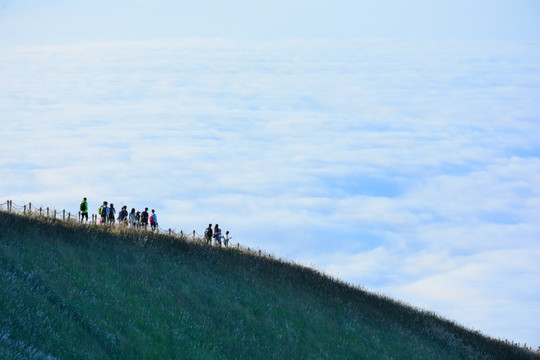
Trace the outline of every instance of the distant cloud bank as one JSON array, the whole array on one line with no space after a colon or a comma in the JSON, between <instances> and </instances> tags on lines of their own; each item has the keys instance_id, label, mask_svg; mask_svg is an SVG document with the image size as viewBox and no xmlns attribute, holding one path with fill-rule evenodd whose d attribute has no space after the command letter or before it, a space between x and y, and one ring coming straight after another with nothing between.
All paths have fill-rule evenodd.
<instances>
[{"instance_id":1,"label":"distant cloud bank","mask_svg":"<svg viewBox=\"0 0 540 360\"><path fill-rule=\"evenodd\" d=\"M437 312L490 335L539 346L540 290L540 222L540 49L537 42L467 42L335 41L303 40L274 43L236 42L217 39L191 39L154 42L91 43L77 46L33 47L0 50L0 128L3 138L0 144L3 198L76 210L82 196L88 197L91 209L104 200L137 208L154 207L163 226L200 233L208 223L218 223L238 241L319 268L345 280Z\"/></svg>"}]
</instances>

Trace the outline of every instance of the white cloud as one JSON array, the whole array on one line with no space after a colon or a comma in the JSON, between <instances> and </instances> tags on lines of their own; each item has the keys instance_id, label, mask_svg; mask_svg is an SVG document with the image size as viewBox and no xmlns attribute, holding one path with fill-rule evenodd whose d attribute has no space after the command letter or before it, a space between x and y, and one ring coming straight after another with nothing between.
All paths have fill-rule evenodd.
<instances>
[{"instance_id":1,"label":"white cloud","mask_svg":"<svg viewBox=\"0 0 540 360\"><path fill-rule=\"evenodd\" d=\"M3 197L76 211L81 197L88 196L91 210L104 200L137 208L155 207L162 227L201 233L208 223L219 223L224 230L230 230L236 241L321 268L344 279L442 313L486 332L534 345L539 330L537 324L520 315L520 309L533 309L539 295L527 285L537 276L540 196L540 167L538 85L539 54L533 44L454 42L295 41L270 44L191 39L159 42L99 43L84 45L0 50L0 131L4 137L0 145ZM507 289L500 300L492 300L498 288ZM501 253L519 259L518 263L506 260ZM519 317L526 323L512 324L511 317Z\"/></svg>"}]
</instances>

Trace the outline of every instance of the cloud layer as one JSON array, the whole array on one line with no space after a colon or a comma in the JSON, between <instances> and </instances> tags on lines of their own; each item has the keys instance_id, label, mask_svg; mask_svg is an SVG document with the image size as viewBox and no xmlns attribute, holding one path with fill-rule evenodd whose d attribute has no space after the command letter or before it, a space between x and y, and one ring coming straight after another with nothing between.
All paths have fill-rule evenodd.
<instances>
[{"instance_id":1,"label":"cloud layer","mask_svg":"<svg viewBox=\"0 0 540 360\"><path fill-rule=\"evenodd\" d=\"M282 257L313 265L345 280L437 312L494 336L540 346L540 328L534 320L540 317L540 224L537 219L540 208L540 53L538 44L498 42L288 41L277 43L234 42L216 39L191 39L156 42L98 43L75 46L39 47L0 50L0 129L4 138L0 145L0 185L6 198L76 211L81 197L88 196L91 208L106 200L136 208L155 207L162 227L201 232L208 223L218 223L244 245L258 247Z\"/></svg>"}]
</instances>

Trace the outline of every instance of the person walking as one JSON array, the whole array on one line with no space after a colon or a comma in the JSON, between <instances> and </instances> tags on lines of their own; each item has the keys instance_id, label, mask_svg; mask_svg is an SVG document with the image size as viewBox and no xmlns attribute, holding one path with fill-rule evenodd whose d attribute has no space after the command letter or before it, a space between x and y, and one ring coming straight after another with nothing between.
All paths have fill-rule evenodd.
<instances>
[{"instance_id":1,"label":"person walking","mask_svg":"<svg viewBox=\"0 0 540 360\"><path fill-rule=\"evenodd\" d=\"M135 216L136 220L136 227L138 230L141 226L141 215L140 211L137 211Z\"/></svg>"},{"instance_id":2,"label":"person walking","mask_svg":"<svg viewBox=\"0 0 540 360\"><path fill-rule=\"evenodd\" d=\"M218 224L216 224L214 228L214 238L217 246L219 244L220 248L221 246L221 229L220 229Z\"/></svg>"},{"instance_id":3,"label":"person walking","mask_svg":"<svg viewBox=\"0 0 540 360\"><path fill-rule=\"evenodd\" d=\"M129 224L131 228L136 228L136 226L137 222L138 222L136 217L135 208L132 208L132 209L129 215Z\"/></svg>"},{"instance_id":4,"label":"person walking","mask_svg":"<svg viewBox=\"0 0 540 360\"><path fill-rule=\"evenodd\" d=\"M101 224L106 225L108 218L109 209L108 206L108 202L106 201L104 201L102 206L101 206L99 210L101 218Z\"/></svg>"},{"instance_id":5,"label":"person walking","mask_svg":"<svg viewBox=\"0 0 540 360\"><path fill-rule=\"evenodd\" d=\"M88 204L87 199L85 196L80 204L81 220L81 224L83 221L88 222Z\"/></svg>"},{"instance_id":6,"label":"person walking","mask_svg":"<svg viewBox=\"0 0 540 360\"><path fill-rule=\"evenodd\" d=\"M151 227L152 231L155 231L158 227L157 216L154 209L152 209L151 212L150 219Z\"/></svg>"},{"instance_id":7,"label":"person walking","mask_svg":"<svg viewBox=\"0 0 540 360\"><path fill-rule=\"evenodd\" d=\"M113 204L111 203L109 208L108 219L110 225L114 225L115 223L115 217L116 211Z\"/></svg>"},{"instance_id":8,"label":"person walking","mask_svg":"<svg viewBox=\"0 0 540 360\"><path fill-rule=\"evenodd\" d=\"M148 207L146 207L144 211L141 214L141 226L146 230L148 225L149 217L148 211Z\"/></svg>"},{"instance_id":9,"label":"person walking","mask_svg":"<svg viewBox=\"0 0 540 360\"><path fill-rule=\"evenodd\" d=\"M229 243L229 242L232 237L230 237L229 232L230 231L226 231L225 236L223 238L223 242L226 247L228 247Z\"/></svg>"},{"instance_id":10,"label":"person walking","mask_svg":"<svg viewBox=\"0 0 540 360\"><path fill-rule=\"evenodd\" d=\"M209 224L207 228L205 230L204 235L207 244L211 244L212 240L213 231L212 228L212 224Z\"/></svg>"},{"instance_id":11,"label":"person walking","mask_svg":"<svg viewBox=\"0 0 540 360\"><path fill-rule=\"evenodd\" d=\"M127 226L128 217L127 206L123 206L120 212L119 213L118 219L119 225Z\"/></svg>"}]
</instances>

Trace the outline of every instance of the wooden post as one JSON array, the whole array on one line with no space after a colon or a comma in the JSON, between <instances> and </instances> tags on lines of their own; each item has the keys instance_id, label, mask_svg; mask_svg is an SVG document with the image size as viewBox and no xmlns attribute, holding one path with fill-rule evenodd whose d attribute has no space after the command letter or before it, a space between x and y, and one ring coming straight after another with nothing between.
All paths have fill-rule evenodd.
<instances>
[{"instance_id":1,"label":"wooden post","mask_svg":"<svg viewBox=\"0 0 540 360\"><path fill-rule=\"evenodd\" d=\"M63 211L63 221L65 221L65 208Z\"/></svg>"},{"instance_id":2,"label":"wooden post","mask_svg":"<svg viewBox=\"0 0 540 360\"><path fill-rule=\"evenodd\" d=\"M57 216L57 212L56 209L53 211L54 218L55 220Z\"/></svg>"},{"instance_id":3,"label":"wooden post","mask_svg":"<svg viewBox=\"0 0 540 360\"><path fill-rule=\"evenodd\" d=\"M71 214L72 213L68 212L68 221L70 221L70 218Z\"/></svg>"},{"instance_id":4,"label":"wooden post","mask_svg":"<svg viewBox=\"0 0 540 360\"><path fill-rule=\"evenodd\" d=\"M26 214L26 205L24 205L23 208L23 214Z\"/></svg>"},{"instance_id":5,"label":"wooden post","mask_svg":"<svg viewBox=\"0 0 540 360\"><path fill-rule=\"evenodd\" d=\"M39 215L41 218L42 214L42 207L40 207L39 211Z\"/></svg>"},{"instance_id":6,"label":"wooden post","mask_svg":"<svg viewBox=\"0 0 540 360\"><path fill-rule=\"evenodd\" d=\"M49 217L49 207L47 207L46 211L47 209L47 217Z\"/></svg>"},{"instance_id":7,"label":"wooden post","mask_svg":"<svg viewBox=\"0 0 540 360\"><path fill-rule=\"evenodd\" d=\"M29 213L31 213L32 209L32 205L30 201L29 206Z\"/></svg>"}]
</instances>

